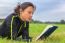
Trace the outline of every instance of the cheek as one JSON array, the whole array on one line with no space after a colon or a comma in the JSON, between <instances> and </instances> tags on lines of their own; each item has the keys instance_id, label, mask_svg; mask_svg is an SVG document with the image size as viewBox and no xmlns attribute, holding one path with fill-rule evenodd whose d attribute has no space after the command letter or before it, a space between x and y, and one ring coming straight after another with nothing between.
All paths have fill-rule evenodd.
<instances>
[{"instance_id":1,"label":"cheek","mask_svg":"<svg viewBox=\"0 0 65 43\"><path fill-rule=\"evenodd\" d=\"M28 14L24 14L23 16L26 20L27 18L28 20L29 16Z\"/></svg>"},{"instance_id":2,"label":"cheek","mask_svg":"<svg viewBox=\"0 0 65 43\"><path fill-rule=\"evenodd\" d=\"M30 17L28 13L26 16L26 18L29 18Z\"/></svg>"},{"instance_id":3,"label":"cheek","mask_svg":"<svg viewBox=\"0 0 65 43\"><path fill-rule=\"evenodd\" d=\"M30 15L26 12L25 15L26 18L29 18Z\"/></svg>"}]
</instances>

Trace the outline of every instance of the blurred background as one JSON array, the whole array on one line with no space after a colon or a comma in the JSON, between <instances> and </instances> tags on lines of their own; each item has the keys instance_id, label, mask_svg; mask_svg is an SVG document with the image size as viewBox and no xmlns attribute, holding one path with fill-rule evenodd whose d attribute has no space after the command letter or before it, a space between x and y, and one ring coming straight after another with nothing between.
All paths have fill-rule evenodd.
<instances>
[{"instance_id":1,"label":"blurred background","mask_svg":"<svg viewBox=\"0 0 65 43\"><path fill-rule=\"evenodd\" d=\"M10 14L14 11L15 8L18 3L28 2L32 2L35 6L36 4L36 10L33 16L33 20L37 21L46 22L58 22L63 21L64 23L65 17L65 0L0 0L0 19L4 19Z\"/></svg>"}]
</instances>

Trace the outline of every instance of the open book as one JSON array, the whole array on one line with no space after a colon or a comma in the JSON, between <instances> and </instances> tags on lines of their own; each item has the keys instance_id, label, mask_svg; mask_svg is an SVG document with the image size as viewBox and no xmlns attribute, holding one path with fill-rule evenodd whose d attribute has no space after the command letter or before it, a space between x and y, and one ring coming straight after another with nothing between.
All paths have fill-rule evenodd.
<instances>
[{"instance_id":1,"label":"open book","mask_svg":"<svg viewBox=\"0 0 65 43\"><path fill-rule=\"evenodd\" d=\"M42 33L35 39L37 40L41 39L45 39L54 32L57 28L57 26L49 25L42 31Z\"/></svg>"}]
</instances>

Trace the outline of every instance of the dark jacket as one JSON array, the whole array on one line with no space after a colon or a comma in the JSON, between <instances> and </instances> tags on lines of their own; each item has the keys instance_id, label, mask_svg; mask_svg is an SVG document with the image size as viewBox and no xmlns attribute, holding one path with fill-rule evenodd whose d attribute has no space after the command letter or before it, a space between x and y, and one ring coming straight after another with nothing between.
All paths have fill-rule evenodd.
<instances>
[{"instance_id":1,"label":"dark jacket","mask_svg":"<svg viewBox=\"0 0 65 43\"><path fill-rule=\"evenodd\" d=\"M29 37L29 22L25 22L20 19L17 15L18 14L12 13L14 14L9 15L4 21L0 27L0 36L5 37L12 38L10 39L15 39L21 35L22 35L23 40L24 39L28 37Z\"/></svg>"}]
</instances>

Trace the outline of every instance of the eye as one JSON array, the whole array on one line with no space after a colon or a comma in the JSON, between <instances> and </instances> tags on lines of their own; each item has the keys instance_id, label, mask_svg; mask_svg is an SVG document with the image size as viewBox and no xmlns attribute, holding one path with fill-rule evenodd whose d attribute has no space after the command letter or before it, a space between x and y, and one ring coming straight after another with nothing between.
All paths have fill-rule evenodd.
<instances>
[{"instance_id":1,"label":"eye","mask_svg":"<svg viewBox=\"0 0 65 43\"><path fill-rule=\"evenodd\" d=\"M33 12L28 12L30 14Z\"/></svg>"},{"instance_id":2,"label":"eye","mask_svg":"<svg viewBox=\"0 0 65 43\"><path fill-rule=\"evenodd\" d=\"M32 14L33 14L33 11L30 11L27 13Z\"/></svg>"}]
</instances>

